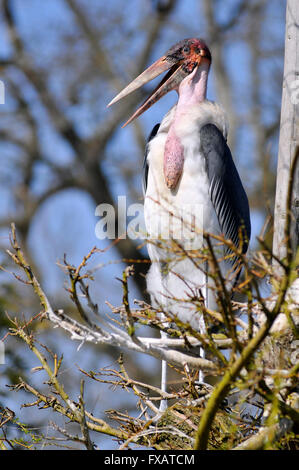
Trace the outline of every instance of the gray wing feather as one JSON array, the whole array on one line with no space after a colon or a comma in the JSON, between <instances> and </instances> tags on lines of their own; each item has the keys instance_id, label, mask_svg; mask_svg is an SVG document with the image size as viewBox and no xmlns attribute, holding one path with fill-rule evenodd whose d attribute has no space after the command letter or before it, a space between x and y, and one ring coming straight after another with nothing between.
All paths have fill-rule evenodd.
<instances>
[{"instance_id":1,"label":"gray wing feather","mask_svg":"<svg viewBox=\"0 0 299 470\"><path fill-rule=\"evenodd\" d=\"M216 126L212 124L207 124L200 129L200 149L205 159L207 172L210 183L210 196L224 237L231 240L238 247L242 242L242 247L244 254L247 250L251 231L250 217L248 199L237 170L233 161L230 150L222 134Z\"/></svg>"},{"instance_id":2,"label":"gray wing feather","mask_svg":"<svg viewBox=\"0 0 299 470\"><path fill-rule=\"evenodd\" d=\"M149 143L156 135L158 131L160 125L158 122L153 128L147 140L144 157L142 175L142 184L144 197L146 192L147 186L148 172L149 168L147 159L149 150Z\"/></svg>"}]
</instances>

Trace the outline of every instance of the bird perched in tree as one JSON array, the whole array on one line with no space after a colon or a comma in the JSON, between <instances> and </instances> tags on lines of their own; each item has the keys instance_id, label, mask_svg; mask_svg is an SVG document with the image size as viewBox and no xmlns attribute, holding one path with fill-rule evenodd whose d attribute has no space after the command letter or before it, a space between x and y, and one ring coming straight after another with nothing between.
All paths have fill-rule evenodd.
<instances>
[{"instance_id":1,"label":"bird perched in tree","mask_svg":"<svg viewBox=\"0 0 299 470\"><path fill-rule=\"evenodd\" d=\"M220 236L230 240L245 253L248 246L250 235L250 218L248 200L226 140L228 128L226 115L221 106L207 99L207 82L212 59L210 50L203 39L192 38L180 41L172 47L159 59L134 80L111 101L109 105L123 98L163 72L168 72L153 92L124 125L139 116L169 91L174 90L178 93L178 101L163 118L160 124L155 125L147 141L143 170L143 180L145 197L144 208L145 222L149 240L148 251L152 263L147 278L147 286L153 303L170 316L186 323L201 332L206 331L202 315L192 301L199 291L209 309L217 308L216 297L212 282L208 279L206 264L202 265L199 253L205 246L205 233L211 234L214 249L218 259L222 276L233 279L235 258L231 256L227 247L215 239Z\"/></svg>"}]
</instances>

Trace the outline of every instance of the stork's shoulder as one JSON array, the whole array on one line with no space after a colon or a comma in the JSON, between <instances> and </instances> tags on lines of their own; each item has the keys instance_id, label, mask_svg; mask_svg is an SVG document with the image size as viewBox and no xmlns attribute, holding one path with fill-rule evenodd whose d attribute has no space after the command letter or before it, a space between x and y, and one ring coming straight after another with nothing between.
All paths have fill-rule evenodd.
<instances>
[{"instance_id":1,"label":"stork's shoulder","mask_svg":"<svg viewBox=\"0 0 299 470\"><path fill-rule=\"evenodd\" d=\"M215 102L209 100L205 100L196 106L197 120L198 126L200 129L207 124L214 124L220 131L225 139L227 139L229 125L228 122L228 118L226 113L223 107L219 104Z\"/></svg>"},{"instance_id":2,"label":"stork's shoulder","mask_svg":"<svg viewBox=\"0 0 299 470\"><path fill-rule=\"evenodd\" d=\"M220 104L207 100L191 105L175 113L175 121L176 133L182 140L191 137L193 140L195 135L199 136L199 132L204 125L211 124L216 126L222 134L225 140L227 139L228 129L228 121L226 113Z\"/></svg>"}]
</instances>

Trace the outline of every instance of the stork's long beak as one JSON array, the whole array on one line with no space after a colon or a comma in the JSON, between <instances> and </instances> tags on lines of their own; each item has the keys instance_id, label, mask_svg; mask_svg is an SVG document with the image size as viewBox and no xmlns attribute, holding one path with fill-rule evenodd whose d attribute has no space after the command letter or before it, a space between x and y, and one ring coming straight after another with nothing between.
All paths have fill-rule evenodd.
<instances>
[{"instance_id":1,"label":"stork's long beak","mask_svg":"<svg viewBox=\"0 0 299 470\"><path fill-rule=\"evenodd\" d=\"M170 70L151 94L145 101L135 112L122 127L124 127L131 122L149 108L163 96L173 89L176 89L181 81L187 74L182 67L182 62L178 62L174 64L174 60L169 60L167 56L163 56L143 72L117 95L108 105L109 106L117 102L153 79L162 73L168 70Z\"/></svg>"}]
</instances>

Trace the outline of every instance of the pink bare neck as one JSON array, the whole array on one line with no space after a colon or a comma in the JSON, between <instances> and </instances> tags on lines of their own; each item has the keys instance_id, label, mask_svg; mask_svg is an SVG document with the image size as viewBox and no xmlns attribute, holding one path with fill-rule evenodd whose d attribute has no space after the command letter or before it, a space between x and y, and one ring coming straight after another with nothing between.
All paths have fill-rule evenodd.
<instances>
[{"instance_id":1,"label":"pink bare neck","mask_svg":"<svg viewBox=\"0 0 299 470\"><path fill-rule=\"evenodd\" d=\"M170 127L165 145L164 156L164 175L166 184L169 189L175 189L182 173L184 162L184 149L176 132L176 127L179 121L181 122L187 109L192 105L202 102L206 99L208 74L210 65L207 61L203 61L197 68L180 83L177 91L179 96L174 119Z\"/></svg>"}]
</instances>

